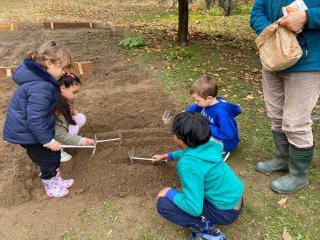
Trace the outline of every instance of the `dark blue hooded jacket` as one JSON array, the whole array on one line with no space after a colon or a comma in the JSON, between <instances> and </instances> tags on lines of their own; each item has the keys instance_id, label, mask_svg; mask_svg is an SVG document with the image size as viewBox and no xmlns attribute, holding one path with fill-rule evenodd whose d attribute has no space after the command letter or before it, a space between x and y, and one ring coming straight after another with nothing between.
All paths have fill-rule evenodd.
<instances>
[{"instance_id":1,"label":"dark blue hooded jacket","mask_svg":"<svg viewBox=\"0 0 320 240\"><path fill-rule=\"evenodd\" d=\"M19 86L12 97L11 101L8 108L6 119L4 126L4 131L3 136L5 140L15 144L45 144L50 142L54 138L55 130L55 118L53 114L53 108L57 105L59 94L59 88L58 81L53 78L45 69L35 62L26 58L23 63L17 68L13 75L13 79Z\"/></svg>"},{"instance_id":2,"label":"dark blue hooded jacket","mask_svg":"<svg viewBox=\"0 0 320 240\"><path fill-rule=\"evenodd\" d=\"M187 112L200 112L208 120L210 124L211 132L212 137L222 141L224 145L224 151L228 152L234 150L237 146L239 142L237 123L234 118L239 115L241 111L240 107L234 104L227 101L220 97L216 97L219 101L219 102L211 106L203 108L196 104L193 104L186 109Z\"/></svg>"}]
</instances>

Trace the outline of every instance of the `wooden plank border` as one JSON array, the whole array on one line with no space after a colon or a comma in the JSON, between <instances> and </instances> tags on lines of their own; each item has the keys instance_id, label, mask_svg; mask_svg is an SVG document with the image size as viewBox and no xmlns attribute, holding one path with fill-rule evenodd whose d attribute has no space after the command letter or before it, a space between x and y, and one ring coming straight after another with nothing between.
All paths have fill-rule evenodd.
<instances>
[{"instance_id":1,"label":"wooden plank border","mask_svg":"<svg viewBox=\"0 0 320 240\"><path fill-rule=\"evenodd\" d=\"M81 62L77 62L73 63L73 68L76 75L93 75L93 65L91 61L85 61Z\"/></svg>"},{"instance_id":2,"label":"wooden plank border","mask_svg":"<svg viewBox=\"0 0 320 240\"><path fill-rule=\"evenodd\" d=\"M17 30L17 24L15 23L0 23L0 31L9 31L7 30L12 31Z\"/></svg>"},{"instance_id":3,"label":"wooden plank border","mask_svg":"<svg viewBox=\"0 0 320 240\"><path fill-rule=\"evenodd\" d=\"M76 75L93 75L93 66L91 61L85 61L81 62L74 62L73 65L73 70ZM10 67L0 67L0 78L11 77L13 73L17 68L17 66L12 66Z\"/></svg>"},{"instance_id":4,"label":"wooden plank border","mask_svg":"<svg viewBox=\"0 0 320 240\"><path fill-rule=\"evenodd\" d=\"M83 22L46 22L44 23L43 24L45 29L62 29L79 28L96 28L96 24L95 24L91 22L87 23Z\"/></svg>"}]
</instances>

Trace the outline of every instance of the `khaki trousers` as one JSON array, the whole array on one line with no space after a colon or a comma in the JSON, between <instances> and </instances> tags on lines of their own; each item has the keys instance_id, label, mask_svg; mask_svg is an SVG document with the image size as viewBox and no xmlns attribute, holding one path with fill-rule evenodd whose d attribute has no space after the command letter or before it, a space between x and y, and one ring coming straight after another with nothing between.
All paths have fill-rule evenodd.
<instances>
[{"instance_id":1,"label":"khaki trousers","mask_svg":"<svg viewBox=\"0 0 320 240\"><path fill-rule=\"evenodd\" d=\"M263 71L262 74L262 80L264 99L268 115L271 119L272 123L272 130L285 133L288 139L289 143L299 148L308 148L313 146L313 141L311 113L317 102L320 92L320 71L279 74Z\"/></svg>"}]
</instances>

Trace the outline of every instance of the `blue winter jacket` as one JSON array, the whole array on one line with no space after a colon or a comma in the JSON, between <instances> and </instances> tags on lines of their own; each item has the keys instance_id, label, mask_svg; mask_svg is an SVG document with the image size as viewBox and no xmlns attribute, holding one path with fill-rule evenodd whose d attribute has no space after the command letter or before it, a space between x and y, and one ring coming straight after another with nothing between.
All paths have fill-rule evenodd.
<instances>
[{"instance_id":1,"label":"blue winter jacket","mask_svg":"<svg viewBox=\"0 0 320 240\"><path fill-rule=\"evenodd\" d=\"M299 43L303 51L303 55L297 63L291 67L280 72L295 72L316 71L320 71L320 0L304 0L304 1L308 8L307 13L308 21L303 30L302 33L298 34L297 37ZM281 7L287 6L295 0L255 0L251 13L250 23L251 27L255 30L258 35L268 26L274 22L278 19L283 16Z\"/></svg>"},{"instance_id":2,"label":"blue winter jacket","mask_svg":"<svg viewBox=\"0 0 320 240\"><path fill-rule=\"evenodd\" d=\"M50 142L54 138L55 130L55 118L53 112L53 108L57 105L59 94L59 88L58 81L53 78L48 72L35 62L26 58L13 74L13 80L19 85L12 98L8 108L6 119L4 126L4 131L3 136L5 140L15 144L45 144Z\"/></svg>"},{"instance_id":3,"label":"blue winter jacket","mask_svg":"<svg viewBox=\"0 0 320 240\"><path fill-rule=\"evenodd\" d=\"M219 102L211 106L203 108L196 104L193 104L186 109L186 111L191 112L199 112L210 122L211 135L215 138L222 141L224 146L224 151L228 152L234 150L237 146L239 142L237 123L234 118L239 115L241 111L240 107L234 104L227 101L220 97L216 97L219 101Z\"/></svg>"}]
</instances>

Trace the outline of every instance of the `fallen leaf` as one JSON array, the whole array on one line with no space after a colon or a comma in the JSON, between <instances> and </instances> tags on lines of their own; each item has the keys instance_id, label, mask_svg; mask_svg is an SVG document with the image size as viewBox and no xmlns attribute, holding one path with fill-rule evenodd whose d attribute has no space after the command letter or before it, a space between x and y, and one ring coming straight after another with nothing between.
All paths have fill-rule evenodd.
<instances>
[{"instance_id":1,"label":"fallen leaf","mask_svg":"<svg viewBox=\"0 0 320 240\"><path fill-rule=\"evenodd\" d=\"M249 100L253 100L254 98L254 96L252 95L248 95L245 97Z\"/></svg>"},{"instance_id":2,"label":"fallen leaf","mask_svg":"<svg viewBox=\"0 0 320 240\"><path fill-rule=\"evenodd\" d=\"M33 211L32 214L36 213L40 213L41 211L37 209Z\"/></svg>"},{"instance_id":3,"label":"fallen leaf","mask_svg":"<svg viewBox=\"0 0 320 240\"><path fill-rule=\"evenodd\" d=\"M258 107L257 112L262 113L264 113L264 109L263 108L259 108Z\"/></svg>"},{"instance_id":4,"label":"fallen leaf","mask_svg":"<svg viewBox=\"0 0 320 240\"><path fill-rule=\"evenodd\" d=\"M215 70L217 71L227 71L229 69L226 68L220 67Z\"/></svg>"},{"instance_id":5,"label":"fallen leaf","mask_svg":"<svg viewBox=\"0 0 320 240\"><path fill-rule=\"evenodd\" d=\"M283 232L282 236L283 240L293 240L292 236L285 230L287 229L284 229Z\"/></svg>"},{"instance_id":6,"label":"fallen leaf","mask_svg":"<svg viewBox=\"0 0 320 240\"><path fill-rule=\"evenodd\" d=\"M277 202L278 205L283 206L285 205L288 199L289 198L283 198Z\"/></svg>"},{"instance_id":7,"label":"fallen leaf","mask_svg":"<svg viewBox=\"0 0 320 240\"><path fill-rule=\"evenodd\" d=\"M107 236L110 236L112 233L112 229L108 231Z\"/></svg>"},{"instance_id":8,"label":"fallen leaf","mask_svg":"<svg viewBox=\"0 0 320 240\"><path fill-rule=\"evenodd\" d=\"M310 185L308 185L309 188L313 190L316 189L314 186Z\"/></svg>"}]
</instances>

